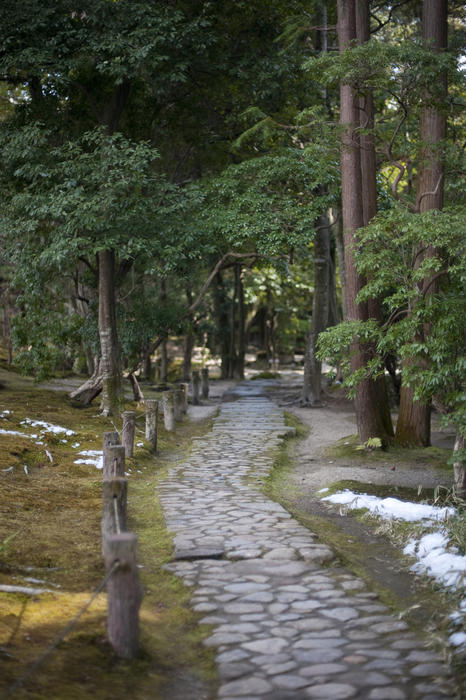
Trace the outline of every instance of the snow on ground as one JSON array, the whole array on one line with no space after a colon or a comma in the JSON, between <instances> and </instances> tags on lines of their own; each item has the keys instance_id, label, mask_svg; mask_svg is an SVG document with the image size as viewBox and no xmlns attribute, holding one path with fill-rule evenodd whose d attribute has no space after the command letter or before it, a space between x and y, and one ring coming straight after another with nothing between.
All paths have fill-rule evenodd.
<instances>
[{"instance_id":1,"label":"snow on ground","mask_svg":"<svg viewBox=\"0 0 466 700\"><path fill-rule=\"evenodd\" d=\"M9 435L14 435L23 437L30 438L31 436L24 433L18 431L10 430L0 429L0 434Z\"/></svg>"},{"instance_id":2,"label":"snow on ground","mask_svg":"<svg viewBox=\"0 0 466 700\"><path fill-rule=\"evenodd\" d=\"M455 514L455 508L443 507L441 508L424 504L406 502L395 498L381 498L376 496L364 494L357 494L349 490L345 490L323 498L322 500L337 504L344 505L351 509L367 509L373 514L383 519L388 520L393 518L409 522L422 521L434 521L445 520L446 518Z\"/></svg>"},{"instance_id":3,"label":"snow on ground","mask_svg":"<svg viewBox=\"0 0 466 700\"><path fill-rule=\"evenodd\" d=\"M428 532L417 538L411 538L404 548L403 553L418 560L410 567L415 574L425 574L433 578L443 587L460 592L466 589L466 556L459 555L456 547L449 545L448 535L441 523L456 513L456 509L449 507L439 507L403 501L395 498L382 498L366 494L357 494L349 490L322 497L323 501L343 505L350 509L368 509L371 513L385 520L394 519L409 522L418 522L432 529L435 525L438 529L434 532ZM452 646L466 650L466 631L457 631L450 635L449 640ZM466 596L460 603L459 610L450 616L452 623L458 626L463 625L466 615ZM321 489L318 493L325 493L329 489Z\"/></svg>"},{"instance_id":4,"label":"snow on ground","mask_svg":"<svg viewBox=\"0 0 466 700\"><path fill-rule=\"evenodd\" d=\"M39 432L43 433L46 432L50 432L55 434L59 434L64 433L68 436L74 435L75 431L56 425L43 421L26 418L25 420L20 423L23 425L30 425L31 427L35 427L44 428Z\"/></svg>"},{"instance_id":5,"label":"snow on ground","mask_svg":"<svg viewBox=\"0 0 466 700\"><path fill-rule=\"evenodd\" d=\"M459 555L456 547L448 547L448 535L443 530L423 535L420 539L411 538L402 553L414 557L418 560L410 569L416 573L425 573L440 582L444 587L457 589L463 587L466 574L466 556Z\"/></svg>"},{"instance_id":6,"label":"snow on ground","mask_svg":"<svg viewBox=\"0 0 466 700\"><path fill-rule=\"evenodd\" d=\"M103 469L103 455L102 450L83 450L77 454L87 458L83 459L79 459L74 461L75 464L86 464L95 466L98 469Z\"/></svg>"}]
</instances>

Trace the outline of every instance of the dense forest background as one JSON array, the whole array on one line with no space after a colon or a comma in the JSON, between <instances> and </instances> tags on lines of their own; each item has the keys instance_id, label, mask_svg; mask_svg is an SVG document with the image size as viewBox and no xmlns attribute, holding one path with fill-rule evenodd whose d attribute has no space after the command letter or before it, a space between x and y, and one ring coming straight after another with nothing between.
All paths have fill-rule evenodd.
<instances>
[{"instance_id":1,"label":"dense forest background","mask_svg":"<svg viewBox=\"0 0 466 700\"><path fill-rule=\"evenodd\" d=\"M226 3L184 0L55 0L3 1L0 8L0 245L0 301L8 362L40 380L60 371L83 374L83 385L73 396L86 405L100 394L105 415L121 411L123 377L130 377L137 397L139 379L167 381L169 338L184 349L179 379L189 380L193 347L203 346L205 357L220 357L222 377L243 378L247 351L271 368L301 354L304 366L302 404L313 406L321 400L321 362L328 359L354 398L360 442L429 445L432 404L457 431L454 462L458 489L466 493L465 461L466 407L464 388L465 287L464 186L464 4L437 0L384 3L373 0L238 0ZM393 428L388 393L399 403L397 426Z\"/></svg>"}]
</instances>

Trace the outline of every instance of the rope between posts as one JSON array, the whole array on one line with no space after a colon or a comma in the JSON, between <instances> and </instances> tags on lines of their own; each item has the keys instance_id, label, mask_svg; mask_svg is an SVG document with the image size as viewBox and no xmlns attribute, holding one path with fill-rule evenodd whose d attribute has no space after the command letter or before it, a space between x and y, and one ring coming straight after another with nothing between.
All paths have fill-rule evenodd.
<instances>
[{"instance_id":1,"label":"rope between posts","mask_svg":"<svg viewBox=\"0 0 466 700\"><path fill-rule=\"evenodd\" d=\"M12 696L15 691L24 684L37 669L48 657L70 632L81 617L91 605L120 565L118 560L116 560L93 593L90 599L81 609L49 646L28 669L21 678L20 678L12 685L8 689L3 697L4 700Z\"/></svg>"},{"instance_id":2,"label":"rope between posts","mask_svg":"<svg viewBox=\"0 0 466 700\"><path fill-rule=\"evenodd\" d=\"M121 530L119 518L118 509L117 497L115 494L113 497L114 514L115 518L115 525L117 534L121 534Z\"/></svg>"}]
</instances>

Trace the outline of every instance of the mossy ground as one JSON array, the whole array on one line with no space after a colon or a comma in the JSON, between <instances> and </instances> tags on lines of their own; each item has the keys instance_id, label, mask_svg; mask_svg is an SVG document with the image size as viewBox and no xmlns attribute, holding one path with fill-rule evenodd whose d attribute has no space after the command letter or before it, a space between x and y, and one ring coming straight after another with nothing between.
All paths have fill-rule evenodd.
<instances>
[{"instance_id":1,"label":"mossy ground","mask_svg":"<svg viewBox=\"0 0 466 700\"><path fill-rule=\"evenodd\" d=\"M78 450L101 449L102 432L115 429L112 420L99 415L98 405L83 410L73 407L65 394L44 390L25 379L8 375L0 396L0 412L6 409L12 412L0 420L0 429L27 432L20 422L26 418L42 420L74 430L76 434L61 443L62 436L45 435L46 445L38 446L29 438L2 434L0 458L0 583L50 588L56 592L34 596L1 593L0 634L0 696L26 671L85 604L105 573L100 551L101 473L92 465L74 465ZM166 530L156 491L169 463L186 456L194 434L198 435L208 427L183 421L172 434L159 429L159 452L154 456L143 439L144 417L136 404L125 407L137 411L136 442L143 442L127 465L129 470L128 527L138 535L140 571L144 594L140 615L141 651L135 662L122 662L116 658L106 641L106 596L100 594L69 635L13 697L18 698L65 700L92 697L96 700L127 698L143 700L171 697L197 697L195 689L201 687L206 692L215 685L213 654L200 643L207 629L198 626L198 618L188 606L190 591L174 576L162 568L172 554L171 538ZM38 578L43 582L27 582L26 577ZM46 448L54 458L50 463ZM70 445L80 442L77 450Z\"/></svg>"}]
</instances>

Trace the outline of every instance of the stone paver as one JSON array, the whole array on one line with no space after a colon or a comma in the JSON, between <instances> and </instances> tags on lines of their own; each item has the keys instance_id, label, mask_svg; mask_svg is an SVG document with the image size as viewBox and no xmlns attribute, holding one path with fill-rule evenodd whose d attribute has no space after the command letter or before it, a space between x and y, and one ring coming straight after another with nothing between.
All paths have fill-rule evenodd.
<instances>
[{"instance_id":1,"label":"stone paver","mask_svg":"<svg viewBox=\"0 0 466 700\"><path fill-rule=\"evenodd\" d=\"M167 524L174 537L175 557L167 567L193 588L193 609L206 614L200 622L214 626L204 645L216 649L220 685L217 696L223 700L247 699L292 700L354 698L361 700L412 700L454 696L449 687L448 672L437 655L426 649L422 642L414 637L405 623L393 617L361 580L342 568L326 565L333 557L332 550L290 516L282 506L269 500L258 487L269 473L274 452L287 431L281 410L265 396L261 382L239 384L233 401L223 404L210 434L196 440L188 463L173 466L161 486L161 500Z\"/></svg>"}]
</instances>

